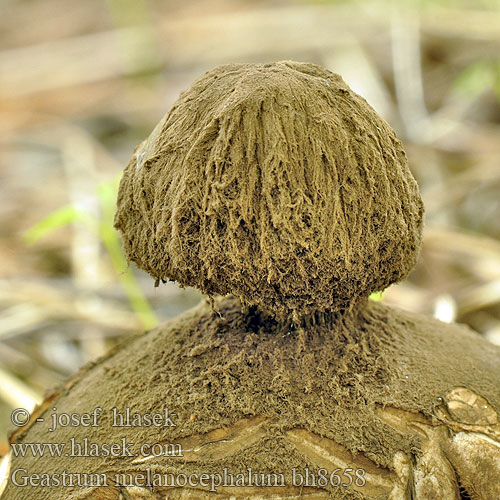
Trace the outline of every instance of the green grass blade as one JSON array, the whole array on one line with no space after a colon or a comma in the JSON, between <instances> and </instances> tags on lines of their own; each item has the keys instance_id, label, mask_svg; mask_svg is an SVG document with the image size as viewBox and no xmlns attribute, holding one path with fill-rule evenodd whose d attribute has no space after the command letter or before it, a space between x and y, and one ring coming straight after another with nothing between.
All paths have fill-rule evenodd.
<instances>
[{"instance_id":1,"label":"green grass blade","mask_svg":"<svg viewBox=\"0 0 500 500\"><path fill-rule=\"evenodd\" d=\"M53 212L30 228L24 233L23 238L26 244L31 245L35 243L58 228L68 225L73 223L81 218L81 213L79 209L73 205L68 205Z\"/></svg>"},{"instance_id":2,"label":"green grass blade","mask_svg":"<svg viewBox=\"0 0 500 500\"><path fill-rule=\"evenodd\" d=\"M150 329L154 327L158 324L158 319L155 313L147 299L144 295L123 253L120 241L113 224L114 215L116 200L116 194L119 177L112 182L101 184L98 189L99 197L101 202L102 216L100 227L100 237L110 257L114 269L126 293L132 307L145 329Z\"/></svg>"}]
</instances>

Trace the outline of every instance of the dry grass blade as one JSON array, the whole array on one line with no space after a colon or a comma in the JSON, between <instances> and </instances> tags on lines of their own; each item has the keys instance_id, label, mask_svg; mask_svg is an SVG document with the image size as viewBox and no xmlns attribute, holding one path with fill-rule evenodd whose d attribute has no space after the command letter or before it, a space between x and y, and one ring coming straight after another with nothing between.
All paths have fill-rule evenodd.
<instances>
[{"instance_id":1,"label":"dry grass blade","mask_svg":"<svg viewBox=\"0 0 500 500\"><path fill-rule=\"evenodd\" d=\"M470 232L463 230L440 229L431 227L426 227L424 234L424 252L427 254L445 254L450 261L459 262L471 272L476 273L479 278L488 281L500 276L500 242L497 240L484 235Z\"/></svg>"},{"instance_id":2,"label":"dry grass blade","mask_svg":"<svg viewBox=\"0 0 500 500\"><path fill-rule=\"evenodd\" d=\"M1 319L3 322L0 337L6 337L30 330L41 326L42 322L50 320L59 320L63 318L79 318L101 326L115 328L127 331L141 331L140 322L134 313L122 310L102 299L97 302L79 295L78 293L66 294L55 286L24 280L15 281L9 280L0 280L0 302L21 304L10 311L17 314Z\"/></svg>"},{"instance_id":3,"label":"dry grass blade","mask_svg":"<svg viewBox=\"0 0 500 500\"><path fill-rule=\"evenodd\" d=\"M28 386L20 380L13 376L8 372L0 368L0 398L9 404L12 408L23 408L29 411L38 403L42 400L41 395L35 392L32 388Z\"/></svg>"}]
</instances>

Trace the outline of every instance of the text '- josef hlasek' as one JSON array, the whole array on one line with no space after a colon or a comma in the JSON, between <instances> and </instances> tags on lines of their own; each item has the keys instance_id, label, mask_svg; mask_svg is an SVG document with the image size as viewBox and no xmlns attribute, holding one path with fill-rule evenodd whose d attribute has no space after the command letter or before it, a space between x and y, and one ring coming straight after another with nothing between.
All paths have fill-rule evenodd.
<instances>
[{"instance_id":1,"label":"text '- josef hlasek'","mask_svg":"<svg viewBox=\"0 0 500 500\"><path fill-rule=\"evenodd\" d=\"M176 427L174 419L177 415L173 413L166 407L161 412L140 414L134 412L129 408L119 409L115 407L109 411L106 423L111 427ZM57 408L53 407L49 419L51 425L48 429L49 432L53 432L60 427L99 427L101 419L104 414L103 408L99 407L94 408L92 412L84 413L73 413L57 412ZM13 424L19 427L23 426L28 423L30 419L30 415L28 411L22 408L18 408L11 413L11 420ZM45 422L45 417L38 417L35 422Z\"/></svg>"}]
</instances>

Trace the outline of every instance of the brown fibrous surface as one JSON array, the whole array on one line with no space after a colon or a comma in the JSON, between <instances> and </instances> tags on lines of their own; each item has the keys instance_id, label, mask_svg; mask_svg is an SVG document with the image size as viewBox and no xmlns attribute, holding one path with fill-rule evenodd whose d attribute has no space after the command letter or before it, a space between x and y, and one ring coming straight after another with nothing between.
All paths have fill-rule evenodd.
<instances>
[{"instance_id":1,"label":"brown fibrous surface","mask_svg":"<svg viewBox=\"0 0 500 500\"><path fill-rule=\"evenodd\" d=\"M316 311L337 311L351 307L366 296L406 277L415 264L421 240L423 208L417 185L409 170L405 153L392 128L359 96L351 90L338 75L312 64L285 61L271 64L229 64L208 72L181 96L146 141L139 146L126 169L120 187L115 225L121 231L127 256L158 280L174 280L184 286L194 286L210 296L234 294L246 305L255 305L278 316L299 318Z\"/></svg>"},{"instance_id":2,"label":"brown fibrous surface","mask_svg":"<svg viewBox=\"0 0 500 500\"><path fill-rule=\"evenodd\" d=\"M69 443L72 437L100 444L127 440L136 453L141 443L181 443L184 456L86 457L14 457L11 471L22 466L31 472L82 472L107 474L152 472L182 474L220 473L225 467L236 474L250 469L260 473L284 473L291 487L291 469L364 469L368 483L361 487L305 489L314 498L369 499L427 499L427 491L444 500L457 498L460 483L475 500L491 500L492 493L499 494L500 474L499 372L500 350L469 329L401 311L370 301L349 312L312 315L291 331L275 319L259 312L243 313L238 298L217 299L217 314L207 302L165 325L130 340L103 359L87 367L33 416L32 424L14 434L12 440L19 443L48 442ZM99 488L19 488L9 483L4 500L98 498ZM162 412L168 407L177 426L112 428L110 415L112 407L140 414ZM60 413L86 413L99 406L105 409L98 428L59 428L55 433L47 433L53 406ZM218 490L235 498L260 498L273 492L269 488ZM192 489L192 498L216 499L220 497L204 489ZM164 488L145 488L151 499L164 498ZM188 489L176 489L166 498L191 498ZM298 496L299 490L278 488L275 494ZM119 499L119 489L104 498ZM413 497L406 495L410 489L417 492ZM45 418L45 422L35 422L35 417Z\"/></svg>"}]
</instances>

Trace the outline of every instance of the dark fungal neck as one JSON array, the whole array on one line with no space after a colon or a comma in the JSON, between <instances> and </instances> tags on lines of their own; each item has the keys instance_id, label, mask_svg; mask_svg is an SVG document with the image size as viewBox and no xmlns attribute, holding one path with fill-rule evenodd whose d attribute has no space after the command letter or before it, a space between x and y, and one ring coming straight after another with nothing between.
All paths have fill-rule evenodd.
<instances>
[{"instance_id":1,"label":"dark fungal neck","mask_svg":"<svg viewBox=\"0 0 500 500\"><path fill-rule=\"evenodd\" d=\"M339 325L353 322L367 306L368 298L353 304L350 308L337 311L328 310L318 311L293 318L292 315L284 319L279 319L271 313L256 306L245 306L235 297L230 298L240 304L240 309L244 323L249 331L256 333L260 331L270 332L271 331L278 335L288 336L296 334L301 331L309 331L319 327ZM216 304L214 309L218 310Z\"/></svg>"}]
</instances>

